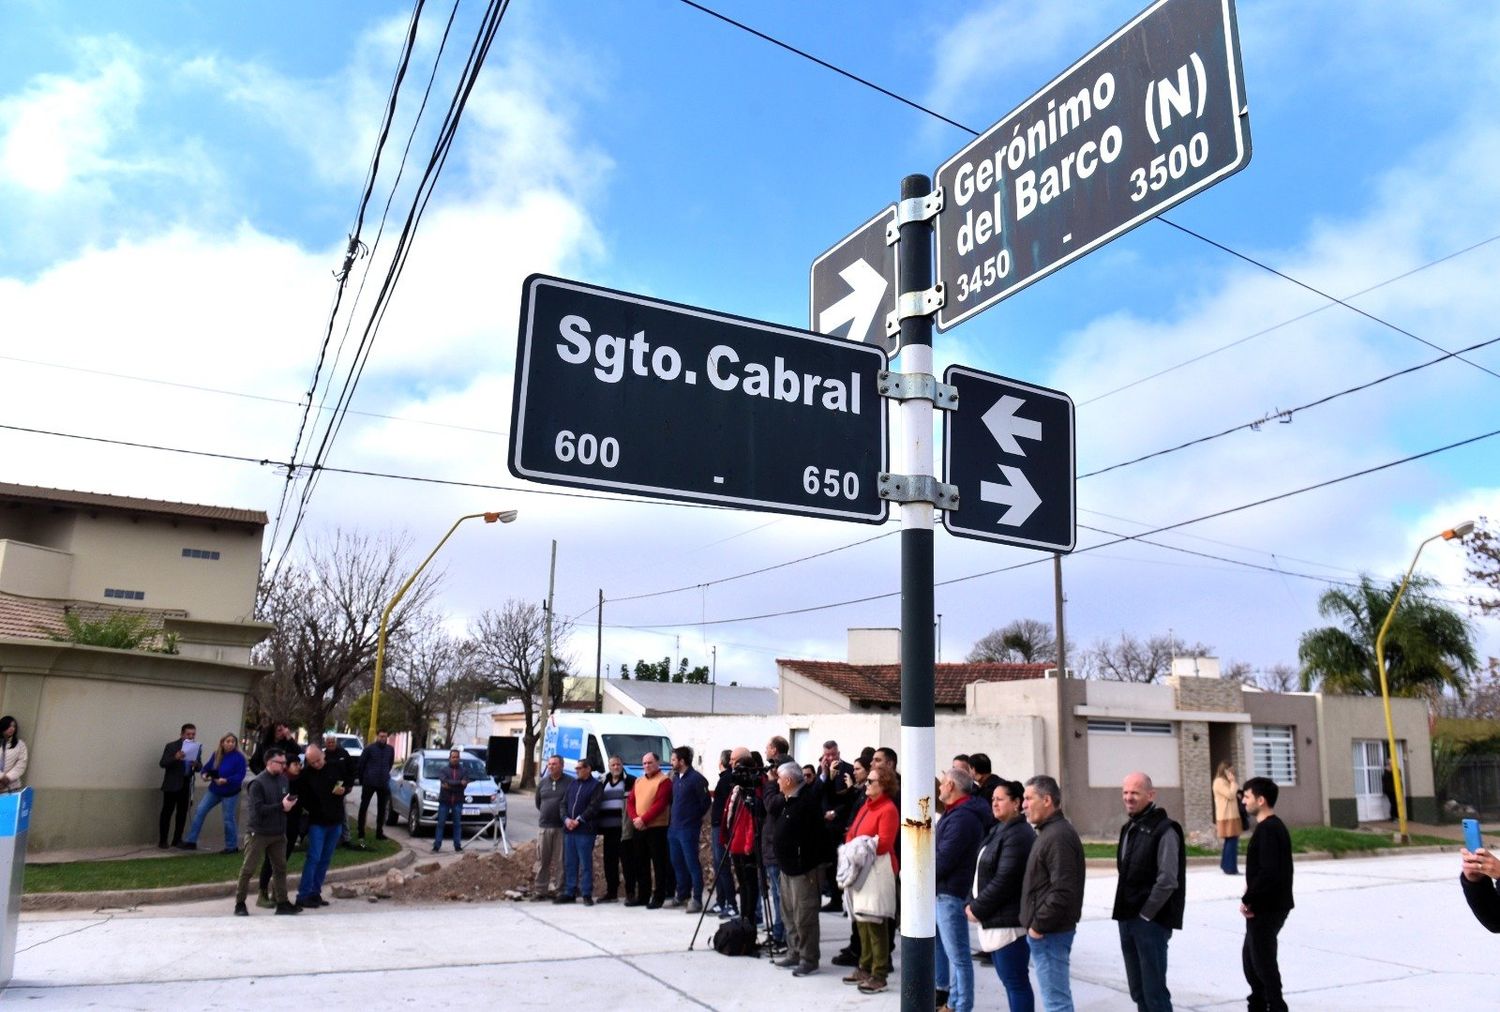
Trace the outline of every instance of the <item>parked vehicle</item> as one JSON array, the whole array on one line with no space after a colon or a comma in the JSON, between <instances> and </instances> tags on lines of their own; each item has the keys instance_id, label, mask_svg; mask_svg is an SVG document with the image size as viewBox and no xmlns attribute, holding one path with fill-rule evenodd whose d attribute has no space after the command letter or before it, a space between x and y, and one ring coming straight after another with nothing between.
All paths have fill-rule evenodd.
<instances>
[{"instance_id":1,"label":"parked vehicle","mask_svg":"<svg viewBox=\"0 0 1500 1012\"><path fill-rule=\"evenodd\" d=\"M563 756L566 769L579 758L586 756L593 770L603 773L607 757L618 755L631 775L639 776L642 772L641 757L647 751L654 752L665 767L672 747L670 737L664 725L655 719L631 715L578 713L566 713L551 715L543 740L542 759L554 754Z\"/></svg>"},{"instance_id":2,"label":"parked vehicle","mask_svg":"<svg viewBox=\"0 0 1500 1012\"><path fill-rule=\"evenodd\" d=\"M403 820L413 837L433 827L437 816L439 777L449 761L449 749L426 749L414 753L392 771L389 821L394 824ZM461 819L464 824L481 825L498 816L505 825L508 803L499 785L489 776L482 760L466 754L460 757L465 776L469 778Z\"/></svg>"},{"instance_id":3,"label":"parked vehicle","mask_svg":"<svg viewBox=\"0 0 1500 1012\"><path fill-rule=\"evenodd\" d=\"M350 734L331 732L341 747L345 749L352 759L358 759L363 752L363 742L359 736Z\"/></svg>"},{"instance_id":4,"label":"parked vehicle","mask_svg":"<svg viewBox=\"0 0 1500 1012\"><path fill-rule=\"evenodd\" d=\"M465 752L476 757L489 769L489 750L487 746L481 745L461 746ZM491 776L499 782L503 793L508 793L512 790L513 774L501 774L497 777L492 771Z\"/></svg>"}]
</instances>

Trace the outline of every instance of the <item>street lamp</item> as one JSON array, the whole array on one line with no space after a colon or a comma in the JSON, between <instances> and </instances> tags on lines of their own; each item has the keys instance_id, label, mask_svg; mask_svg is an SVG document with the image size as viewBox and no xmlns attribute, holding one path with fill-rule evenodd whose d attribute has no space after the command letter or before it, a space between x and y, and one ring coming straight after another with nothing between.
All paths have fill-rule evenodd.
<instances>
[{"instance_id":1,"label":"street lamp","mask_svg":"<svg viewBox=\"0 0 1500 1012\"><path fill-rule=\"evenodd\" d=\"M1398 842L1408 842L1408 825L1401 766L1397 756L1395 735L1391 711L1387 672L1383 648L1384 641L1401 599L1422 551L1428 543L1439 539L1446 540L1462 539L1473 531L1476 525L1474 521L1466 521L1421 541L1376 637L1376 656L1388 743L1388 756L1391 767L1398 817Z\"/></svg>"},{"instance_id":2,"label":"street lamp","mask_svg":"<svg viewBox=\"0 0 1500 1012\"><path fill-rule=\"evenodd\" d=\"M486 524L498 523L509 523L515 520L518 514L515 510L471 514L460 517L399 589L383 611L380 622L368 729L366 739L367 743L374 741L376 734L388 621L394 609L421 573L451 536L460 524L469 519L482 518Z\"/></svg>"}]
</instances>

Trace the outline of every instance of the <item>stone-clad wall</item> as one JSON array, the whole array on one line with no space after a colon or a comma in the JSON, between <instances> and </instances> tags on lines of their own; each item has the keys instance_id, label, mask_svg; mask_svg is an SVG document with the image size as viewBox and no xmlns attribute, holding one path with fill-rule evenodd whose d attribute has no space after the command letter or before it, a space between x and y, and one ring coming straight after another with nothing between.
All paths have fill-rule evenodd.
<instances>
[{"instance_id":1,"label":"stone-clad wall","mask_svg":"<svg viewBox=\"0 0 1500 1012\"><path fill-rule=\"evenodd\" d=\"M1179 725L1179 752L1183 802L1181 820L1185 833L1207 835L1210 843L1214 834L1211 753L1209 722L1203 721L1182 721ZM1215 678L1173 676L1167 680L1175 689L1176 708L1183 711L1241 713L1244 705L1242 688L1238 683ZM1237 769L1243 769L1239 735L1236 735L1233 760Z\"/></svg>"}]
</instances>

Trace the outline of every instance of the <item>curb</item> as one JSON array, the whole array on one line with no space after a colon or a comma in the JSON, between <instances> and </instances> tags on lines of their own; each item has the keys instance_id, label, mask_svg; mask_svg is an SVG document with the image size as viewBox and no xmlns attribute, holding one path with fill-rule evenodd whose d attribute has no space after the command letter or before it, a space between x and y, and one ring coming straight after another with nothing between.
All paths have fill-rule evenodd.
<instances>
[{"instance_id":1,"label":"curb","mask_svg":"<svg viewBox=\"0 0 1500 1012\"><path fill-rule=\"evenodd\" d=\"M123 908L233 897L237 888L236 880L153 889L119 890L115 891L23 893L21 908L23 912L85 910L97 910L103 908ZM418 855L403 847L398 853L364 864L330 870L324 881L331 884L351 881L378 876L394 868L401 868L414 862ZM288 892L292 891L300 880L300 873L287 875Z\"/></svg>"},{"instance_id":2,"label":"curb","mask_svg":"<svg viewBox=\"0 0 1500 1012\"><path fill-rule=\"evenodd\" d=\"M1354 860L1369 858L1380 858L1447 853L1457 853L1462 846L1461 841L1455 841L1450 844L1379 848L1364 850L1354 850L1338 853L1326 851L1311 851L1294 854L1294 861L1323 861ZM1189 867L1216 866L1220 858L1209 856L1189 856L1186 860ZM1104 868L1113 869L1116 865L1116 858L1086 858L1086 867L1091 869ZM1244 859L1243 849L1240 854L1240 861Z\"/></svg>"}]
</instances>

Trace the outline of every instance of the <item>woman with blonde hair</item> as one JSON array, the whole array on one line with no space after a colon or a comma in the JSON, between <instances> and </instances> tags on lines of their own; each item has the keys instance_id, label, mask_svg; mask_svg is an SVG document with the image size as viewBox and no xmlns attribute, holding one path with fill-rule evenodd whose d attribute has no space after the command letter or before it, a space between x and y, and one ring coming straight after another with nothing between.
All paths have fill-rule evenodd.
<instances>
[{"instance_id":1,"label":"woman with blonde hair","mask_svg":"<svg viewBox=\"0 0 1500 1012\"><path fill-rule=\"evenodd\" d=\"M1212 787L1215 800L1216 833L1223 841L1221 869L1226 875L1238 875L1238 842L1242 829L1239 798L1240 790L1231 760L1223 760L1218 764Z\"/></svg>"},{"instance_id":2,"label":"woman with blonde hair","mask_svg":"<svg viewBox=\"0 0 1500 1012\"><path fill-rule=\"evenodd\" d=\"M197 850L197 840L209 811L222 804L225 831L224 854L238 851L237 814L241 789L246 774L247 764L244 754L240 749L238 734L228 733L220 739L218 747L202 770L202 775L209 786L197 807L190 829L183 841L182 849Z\"/></svg>"}]
</instances>

